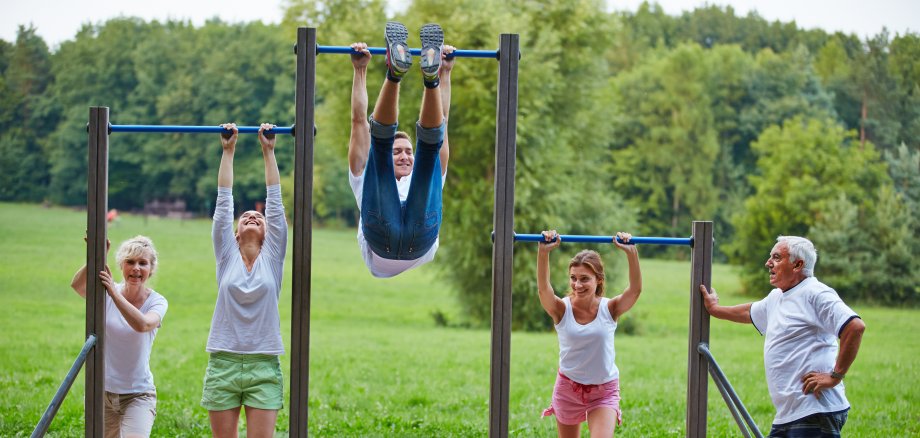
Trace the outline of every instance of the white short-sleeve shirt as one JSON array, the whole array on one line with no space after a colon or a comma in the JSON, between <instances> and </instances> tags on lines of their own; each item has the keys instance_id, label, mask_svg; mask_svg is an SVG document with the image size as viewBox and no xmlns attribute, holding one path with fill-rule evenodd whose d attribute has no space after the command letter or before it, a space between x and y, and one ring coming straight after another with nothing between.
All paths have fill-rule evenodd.
<instances>
[{"instance_id":1,"label":"white short-sleeve shirt","mask_svg":"<svg viewBox=\"0 0 920 438\"><path fill-rule=\"evenodd\" d=\"M105 294L106 315L105 362L106 369L104 387L105 391L117 394L129 394L155 391L154 379L149 364L152 346L159 327L146 332L135 331L123 316L110 296ZM160 315L161 324L168 308L167 300L152 289L149 295L139 309L141 313L146 314L152 311ZM119 283L115 287L119 294L124 288L124 283Z\"/></svg>"},{"instance_id":2,"label":"white short-sleeve shirt","mask_svg":"<svg viewBox=\"0 0 920 438\"><path fill-rule=\"evenodd\" d=\"M802 376L812 371L829 373L833 371L838 351L838 338L845 324L859 316L843 302L834 290L813 277L808 277L794 287L784 292L777 288L763 299L752 304L751 316L754 326L764 337L764 363L769 391L774 405L777 411L773 423L778 425L789 423L816 413L827 413L841 411L850 407L847 399L843 382L832 388L821 391L821 397L803 393Z\"/></svg>"}]
</instances>

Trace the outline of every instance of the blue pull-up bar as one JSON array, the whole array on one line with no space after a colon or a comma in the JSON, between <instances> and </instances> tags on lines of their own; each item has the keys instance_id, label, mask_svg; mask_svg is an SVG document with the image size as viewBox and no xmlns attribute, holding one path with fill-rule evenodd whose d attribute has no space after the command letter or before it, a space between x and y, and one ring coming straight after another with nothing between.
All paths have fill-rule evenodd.
<instances>
[{"instance_id":1,"label":"blue pull-up bar","mask_svg":"<svg viewBox=\"0 0 920 438\"><path fill-rule=\"evenodd\" d=\"M635 244L674 245L692 246L692 238L652 237L641 237L633 236L628 243ZM568 242L579 243L612 243L614 236L571 235L560 235L564 243ZM546 242L542 234L520 234L514 233L514 241L541 242ZM623 243L618 237L617 239L618 243Z\"/></svg>"},{"instance_id":2,"label":"blue pull-up bar","mask_svg":"<svg viewBox=\"0 0 920 438\"><path fill-rule=\"evenodd\" d=\"M494 50L456 50L448 55L448 59L456 57L481 58L487 58L498 59L499 55L498 51ZM358 53L349 46L317 46L317 53L322 54L347 54ZM367 47L372 55L384 55L387 49L383 47ZM415 56L421 56L421 48L410 48L410 53Z\"/></svg>"},{"instance_id":3,"label":"blue pull-up bar","mask_svg":"<svg viewBox=\"0 0 920 438\"><path fill-rule=\"evenodd\" d=\"M152 133L216 133L220 134L232 132L220 126L192 126L170 125L109 125L109 132ZM293 134L294 127L284 127L276 126L275 128L265 131L266 135L271 134ZM239 134L251 134L258 133L260 126L237 126Z\"/></svg>"}]
</instances>

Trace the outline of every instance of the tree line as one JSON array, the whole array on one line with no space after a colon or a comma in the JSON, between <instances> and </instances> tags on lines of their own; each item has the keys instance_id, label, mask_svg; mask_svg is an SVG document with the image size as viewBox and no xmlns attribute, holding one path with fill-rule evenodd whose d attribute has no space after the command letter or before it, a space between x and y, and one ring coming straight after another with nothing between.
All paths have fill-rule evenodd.
<instances>
[{"instance_id":1,"label":"tree line","mask_svg":"<svg viewBox=\"0 0 920 438\"><path fill-rule=\"evenodd\" d=\"M569 234L611 234L620 229L647 236L689 236L691 220L714 220L718 259L741 266L743 287L756 296L768 290L762 265L777 234L811 236L820 251L817 274L843 296L888 304L916 304L920 299L920 35L881 33L863 40L853 35L801 29L793 23L770 22L753 13L739 17L730 7L706 6L673 17L649 2L632 11L607 12L603 1L582 0L570 2L462 0L449 3L415 0L396 18L416 30L425 22L441 22L449 43L463 49L495 49L500 33L519 33L522 55L519 74L515 228L529 233L552 227ZM207 22L198 28L185 21L148 21L125 17L88 25L52 51L32 27L21 27L15 42L0 42L0 200L76 205L86 203L86 124L89 105L110 106L112 124L212 125L228 121L251 125L267 120L284 126L294 119L295 59L291 49L299 26L316 27L320 45L344 45L360 40L381 47L386 3L378 0L288 0L281 24ZM460 290L459 305L475 324L490 320L491 233L497 62L462 58L455 67L450 122L452 162L445 189L441 258L441 275ZM110 145L110 206L137 211L149 200L183 200L198 214L210 214L220 149L217 137L169 134L116 134ZM346 56L320 55L317 70L314 213L317 223L355 225L357 209L346 178L352 68ZM515 327L548 327L535 297L534 248L518 244L514 273ZM237 158L236 200L247 208L263 197L257 140L244 137ZM410 128L417 118L421 86L402 89L400 123ZM277 149L286 192L292 193L292 147ZM687 258L687 249L642 247L643 255ZM385 68L382 56L372 63L381 81ZM368 91L373 98L380 84L372 72ZM564 259L554 270L563 283Z\"/></svg>"}]
</instances>

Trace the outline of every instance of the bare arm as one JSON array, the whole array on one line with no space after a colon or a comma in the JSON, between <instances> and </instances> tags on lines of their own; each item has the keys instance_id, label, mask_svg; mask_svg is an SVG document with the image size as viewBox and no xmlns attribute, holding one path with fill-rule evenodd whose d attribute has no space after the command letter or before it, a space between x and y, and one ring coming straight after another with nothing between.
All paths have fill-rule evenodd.
<instances>
[{"instance_id":1,"label":"bare arm","mask_svg":"<svg viewBox=\"0 0 920 438\"><path fill-rule=\"evenodd\" d=\"M351 55L351 60L354 68L354 72L351 99L351 131L348 155L350 171L354 175L359 176L363 173L368 157L370 145L370 127L367 118L368 106L367 83L367 66L372 56L367 48L367 44L358 42L351 45L353 49L361 51L361 55Z\"/></svg>"},{"instance_id":2,"label":"bare arm","mask_svg":"<svg viewBox=\"0 0 920 438\"><path fill-rule=\"evenodd\" d=\"M439 157L440 158L442 178L446 174L448 166L449 156L448 126L449 114L449 110L451 102L451 72L456 58L447 59L447 55L454 51L455 47L446 44L442 49L442 56L441 65L439 71L439 79L440 83L439 87L441 96L442 110L444 117L445 128L444 133L444 138Z\"/></svg>"},{"instance_id":3,"label":"bare arm","mask_svg":"<svg viewBox=\"0 0 920 438\"><path fill-rule=\"evenodd\" d=\"M704 305L711 316L721 319L746 324L752 323L750 311L753 303L746 303L733 306L720 306L718 303L718 295L713 287L711 295L703 284L699 288L704 300Z\"/></svg>"},{"instance_id":4,"label":"bare arm","mask_svg":"<svg viewBox=\"0 0 920 438\"><path fill-rule=\"evenodd\" d=\"M621 294L610 300L608 308L614 320L618 321L620 317L632 308L639 298L642 290L642 280L637 247L634 245L622 244L613 239L618 248L625 252L627 256L629 277L629 282L627 286ZM632 236L628 233L617 232L617 235L624 243L629 242Z\"/></svg>"},{"instance_id":5,"label":"bare arm","mask_svg":"<svg viewBox=\"0 0 920 438\"><path fill-rule=\"evenodd\" d=\"M549 253L559 245L561 241L554 229L553 231L543 231L544 238L549 241L556 237L556 241L551 243L541 243L538 245L537 266L537 275L538 291L541 304L546 312L553 320L554 324L558 324L561 320L565 311L565 303L557 296L556 296L551 284L549 264Z\"/></svg>"},{"instance_id":6,"label":"bare arm","mask_svg":"<svg viewBox=\"0 0 920 438\"><path fill-rule=\"evenodd\" d=\"M233 130L233 135L229 138L225 138L221 134L221 142L223 151L218 174L218 187L232 188L234 176L233 173L233 159L235 150L235 146L238 138L238 130L235 123L228 123L221 125L226 129Z\"/></svg>"},{"instance_id":7,"label":"bare arm","mask_svg":"<svg viewBox=\"0 0 920 438\"><path fill-rule=\"evenodd\" d=\"M84 298L86 297L87 266L83 265L74 275L71 282L71 288L80 296Z\"/></svg>"},{"instance_id":8,"label":"bare arm","mask_svg":"<svg viewBox=\"0 0 920 438\"><path fill-rule=\"evenodd\" d=\"M838 378L833 376L829 373L809 372L802 377L803 387L803 392L806 394L813 392L818 399L822 390L833 387L840 383L856 358L861 344L862 337L866 327L864 322L860 318L856 318L849 321L843 329L839 339L839 349L835 365L833 371L841 376Z\"/></svg>"},{"instance_id":9,"label":"bare arm","mask_svg":"<svg viewBox=\"0 0 920 438\"><path fill-rule=\"evenodd\" d=\"M71 288L80 296L84 298L86 297L87 273L87 266L84 264L74 275L71 281ZM106 243L106 253L108 256L108 252L110 249L110 242L107 238ZM86 241L86 237L84 237L84 241ZM106 270L108 270L108 266L106 266Z\"/></svg>"},{"instance_id":10,"label":"bare arm","mask_svg":"<svg viewBox=\"0 0 920 438\"><path fill-rule=\"evenodd\" d=\"M265 136L264 131L273 129L275 125L268 123L261 123L258 135L262 149L264 161L266 186L271 186L280 184L280 175L274 152L276 139L273 133L270 138Z\"/></svg>"},{"instance_id":11,"label":"bare arm","mask_svg":"<svg viewBox=\"0 0 920 438\"><path fill-rule=\"evenodd\" d=\"M102 271L99 276L109 295L112 299L119 311L131 327L138 332L148 332L158 327L160 322L160 314L151 311L145 314L128 301L122 294L116 291L114 281L110 272Z\"/></svg>"}]
</instances>

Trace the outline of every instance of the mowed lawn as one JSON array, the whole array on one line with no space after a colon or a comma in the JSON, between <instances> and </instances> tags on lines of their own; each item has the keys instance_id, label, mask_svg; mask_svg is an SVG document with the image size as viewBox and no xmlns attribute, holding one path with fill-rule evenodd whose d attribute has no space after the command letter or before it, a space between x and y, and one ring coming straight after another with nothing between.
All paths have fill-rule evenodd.
<instances>
[{"instance_id":1,"label":"mowed lawn","mask_svg":"<svg viewBox=\"0 0 920 438\"><path fill-rule=\"evenodd\" d=\"M454 290L436 277L437 265L450 262L444 259L393 279L373 279L359 256L353 230L314 230L309 403L311 436L488 436L490 330L437 327L432 312L444 312L452 322L461 320ZM70 276L85 260L85 212L20 204L0 204L0 387L0 436L29 436L85 340L84 301L69 289ZM138 233L152 237L160 252L160 266L150 285L168 298L170 307L154 346L152 362L159 398L154 436L209 436L207 412L198 405L207 355L204 350L215 299L216 287L209 220L171 220L124 215L109 229L113 246ZM638 327L638 335L617 334L617 360L621 373L623 423L616 435L642 437L683 436L685 424L689 274L689 262L643 259L644 293L628 317ZM868 326L859 357L846 379L848 395L853 406L844 432L853 437L920 436L920 397L916 388L920 379L920 310L880 308L851 302ZM555 420L539 416L549 402L559 353L554 332L512 334L510 425L511 436L555 436ZM762 339L752 327L713 320L711 349L762 430L768 429L774 411L767 394L762 363ZM81 373L53 423L48 436L82 436L84 381ZM710 436L741 436L714 385L710 384L708 427ZM737 294L737 279L729 266L715 266L714 283L726 305L752 300ZM282 299L282 335L290 342L290 264L288 260ZM286 407L278 418L278 436L286 436L289 414ZM617 272L611 290L621 290L625 273ZM281 357L285 376L289 376L289 356ZM576 247L563 247L559 257L573 254ZM483 266L483 275L488 275L492 266Z\"/></svg>"}]
</instances>

